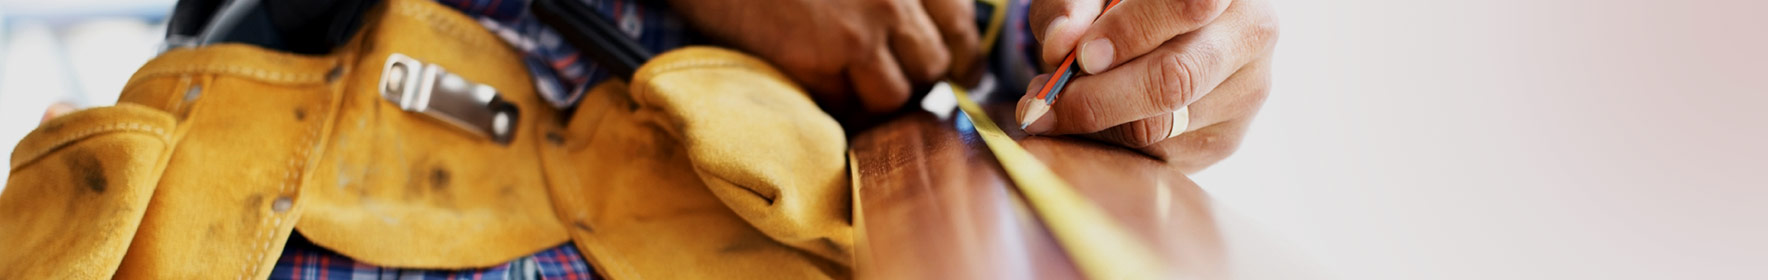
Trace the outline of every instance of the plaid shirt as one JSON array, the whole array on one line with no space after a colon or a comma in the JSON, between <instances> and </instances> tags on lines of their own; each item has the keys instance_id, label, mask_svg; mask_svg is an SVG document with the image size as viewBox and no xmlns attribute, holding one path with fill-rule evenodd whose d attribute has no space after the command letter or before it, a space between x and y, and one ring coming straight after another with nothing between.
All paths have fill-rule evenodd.
<instances>
[{"instance_id":1,"label":"plaid shirt","mask_svg":"<svg viewBox=\"0 0 1768 280\"><path fill-rule=\"evenodd\" d=\"M525 63L534 75L536 87L543 98L556 107L563 108L574 105L587 88L608 77L607 71L599 68L561 38L559 34L527 13L530 0L436 0L477 18L481 24L509 44L525 53ZM593 7L641 45L654 54L697 42L697 36L661 1L607 0L579 0Z\"/></svg>"},{"instance_id":2,"label":"plaid shirt","mask_svg":"<svg viewBox=\"0 0 1768 280\"><path fill-rule=\"evenodd\" d=\"M434 270L387 268L358 262L316 245L297 234L292 237L275 266L269 279L372 280L445 279L523 280L528 279L559 280L589 280L599 278L570 242L493 267L458 270Z\"/></svg>"}]
</instances>

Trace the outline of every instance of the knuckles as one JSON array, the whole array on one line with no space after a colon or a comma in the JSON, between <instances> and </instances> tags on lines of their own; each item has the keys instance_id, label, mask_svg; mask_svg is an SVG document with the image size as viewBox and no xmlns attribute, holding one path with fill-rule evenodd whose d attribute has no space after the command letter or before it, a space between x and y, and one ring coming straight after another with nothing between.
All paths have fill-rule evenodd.
<instances>
[{"instance_id":1,"label":"knuckles","mask_svg":"<svg viewBox=\"0 0 1768 280\"><path fill-rule=\"evenodd\" d=\"M1155 117L1157 118L1133 122L1126 125L1121 144L1127 147L1139 148L1152 146L1167 139L1169 133L1172 126L1170 118Z\"/></svg>"},{"instance_id":2,"label":"knuckles","mask_svg":"<svg viewBox=\"0 0 1768 280\"><path fill-rule=\"evenodd\" d=\"M1071 1L1059 1L1043 0L1030 2L1027 14L1028 18L1032 27L1033 35L1040 40L1044 40L1043 36L1048 24L1059 16L1071 14Z\"/></svg>"},{"instance_id":3,"label":"knuckles","mask_svg":"<svg viewBox=\"0 0 1768 280\"><path fill-rule=\"evenodd\" d=\"M1280 36L1281 30L1278 20L1273 16L1268 16L1258 20L1252 21L1246 28L1246 37L1267 53L1274 48Z\"/></svg>"},{"instance_id":4,"label":"knuckles","mask_svg":"<svg viewBox=\"0 0 1768 280\"><path fill-rule=\"evenodd\" d=\"M917 59L908 60L900 57L898 58L905 73L913 76L908 77L913 82L921 83L924 82L929 83L937 80L946 75L951 67L952 59L952 55L946 46L924 46L938 51L925 53Z\"/></svg>"},{"instance_id":5,"label":"knuckles","mask_svg":"<svg viewBox=\"0 0 1768 280\"><path fill-rule=\"evenodd\" d=\"M817 45L812 47L787 48L777 55L776 61L793 73L804 73L803 78L807 80L836 77L854 65L866 62L876 49L881 38L874 38L864 22L839 21L824 26L828 32L822 32Z\"/></svg>"},{"instance_id":6,"label":"knuckles","mask_svg":"<svg viewBox=\"0 0 1768 280\"><path fill-rule=\"evenodd\" d=\"M857 0L858 4L861 9L858 14L867 15L871 15L875 21L878 21L887 25L894 25L900 22L906 12L899 2L901 0Z\"/></svg>"},{"instance_id":7,"label":"knuckles","mask_svg":"<svg viewBox=\"0 0 1768 280\"><path fill-rule=\"evenodd\" d=\"M1201 66L1193 56L1185 53L1171 52L1161 54L1157 63L1153 63L1150 77L1151 103L1166 111L1176 111L1195 99L1199 93L1196 84L1200 79Z\"/></svg>"},{"instance_id":8,"label":"knuckles","mask_svg":"<svg viewBox=\"0 0 1768 280\"><path fill-rule=\"evenodd\" d=\"M1227 0L1185 0L1181 5L1183 10L1181 15L1195 22L1211 22L1224 11L1229 4Z\"/></svg>"},{"instance_id":9,"label":"knuckles","mask_svg":"<svg viewBox=\"0 0 1768 280\"><path fill-rule=\"evenodd\" d=\"M1117 104L1097 101L1099 99L1083 99L1083 102L1075 102L1082 105L1082 110L1075 113L1058 116L1059 124L1071 124L1077 130L1081 132L1096 132L1112 128L1110 124L1105 124L1103 120L1109 119L1112 113L1120 111ZM1057 102L1058 107L1063 103Z\"/></svg>"}]
</instances>

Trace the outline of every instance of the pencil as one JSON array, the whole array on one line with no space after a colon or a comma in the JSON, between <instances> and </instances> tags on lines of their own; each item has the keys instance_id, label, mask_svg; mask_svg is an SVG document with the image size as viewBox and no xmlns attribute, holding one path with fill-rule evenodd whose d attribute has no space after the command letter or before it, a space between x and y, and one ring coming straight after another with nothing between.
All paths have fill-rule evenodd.
<instances>
[{"instance_id":1,"label":"pencil","mask_svg":"<svg viewBox=\"0 0 1768 280\"><path fill-rule=\"evenodd\" d=\"M1055 71L1054 76L1049 79L1034 98L1027 106L1024 117L1021 121L1021 129L1024 129L1047 113L1053 105L1068 81L1078 73L1077 67L1076 54L1079 50L1079 45L1064 58ZM1101 12L1101 16L1106 11L1118 4L1122 0L1111 0Z\"/></svg>"}]
</instances>

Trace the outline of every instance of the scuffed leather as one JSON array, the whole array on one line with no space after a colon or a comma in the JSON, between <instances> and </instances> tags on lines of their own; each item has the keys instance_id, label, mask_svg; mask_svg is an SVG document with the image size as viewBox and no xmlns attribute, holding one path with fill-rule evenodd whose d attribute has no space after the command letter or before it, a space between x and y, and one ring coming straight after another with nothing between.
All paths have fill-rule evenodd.
<instances>
[{"instance_id":1,"label":"scuffed leather","mask_svg":"<svg viewBox=\"0 0 1768 280\"><path fill-rule=\"evenodd\" d=\"M719 49L691 47L659 55L640 69L632 88L617 82L604 83L587 93L571 123L550 133L550 151L543 153L554 186L597 185L593 188L555 189L554 202L561 205L593 205L585 208L560 208L559 216L570 221L573 237L595 263L596 268L616 278L683 279L811 279L848 278L852 242L844 151L845 141L840 128L801 91L770 66L744 54Z\"/></svg>"},{"instance_id":2,"label":"scuffed leather","mask_svg":"<svg viewBox=\"0 0 1768 280\"><path fill-rule=\"evenodd\" d=\"M671 52L648 63L637 72L632 93L637 104L644 108L655 108L671 118L659 125L681 140L699 176L722 201L769 236L786 244L847 264L852 244L847 175L845 157L846 140L838 123L818 108L810 98L786 77L761 60L731 51L712 48L687 48Z\"/></svg>"},{"instance_id":3,"label":"scuffed leather","mask_svg":"<svg viewBox=\"0 0 1768 280\"><path fill-rule=\"evenodd\" d=\"M161 111L125 103L119 106L80 111L45 123L17 145L11 158L7 187L0 197L0 249L0 274L10 279L95 279L111 277L136 233L171 149L170 136L175 126L172 117Z\"/></svg>"},{"instance_id":4,"label":"scuffed leather","mask_svg":"<svg viewBox=\"0 0 1768 280\"><path fill-rule=\"evenodd\" d=\"M119 97L119 104L133 103L154 107L178 117L177 129L172 135L173 150L126 255L116 272L120 279L259 278L266 276L301 214L305 199L301 192L323 150L341 92L339 80L326 78L346 56L315 57L280 54L249 46L231 45L168 51L137 70Z\"/></svg>"},{"instance_id":5,"label":"scuffed leather","mask_svg":"<svg viewBox=\"0 0 1768 280\"><path fill-rule=\"evenodd\" d=\"M126 85L118 106L92 109L61 118L26 136L16 154L0 208L0 278L60 278L190 279L267 277L289 236L297 230L319 245L366 263L409 268L465 268L490 266L572 240L604 276L617 279L803 279L848 278L852 244L842 130L799 89L767 64L738 52L695 47L663 54L645 66L631 91L620 81L598 85L569 119L539 100L517 53L466 16L428 0L390 0L375 8L355 41L326 56L291 55L244 45L219 45L171 50L145 64ZM469 80L495 87L522 112L512 141L504 146L381 100L376 89L385 57L395 52L441 66ZM68 129L133 123L122 130L72 138ZM94 194L82 174L103 173L106 192Z\"/></svg>"},{"instance_id":6,"label":"scuffed leather","mask_svg":"<svg viewBox=\"0 0 1768 280\"><path fill-rule=\"evenodd\" d=\"M451 269L492 266L566 242L568 238L563 224L554 216L539 158L540 135L532 129L517 129L509 145L501 145L419 113L403 111L377 94L387 58L395 53L437 65L472 82L489 85L499 90L503 99L521 109L515 128L531 128L555 119L542 109L549 106L535 93L518 51L505 45L470 18L432 1L390 1L372 28L363 30L363 43L352 50L359 57L353 61L334 122L337 126L325 148L328 154L316 163L312 178L303 192L308 199L298 230L312 242L364 262L395 267Z\"/></svg>"}]
</instances>

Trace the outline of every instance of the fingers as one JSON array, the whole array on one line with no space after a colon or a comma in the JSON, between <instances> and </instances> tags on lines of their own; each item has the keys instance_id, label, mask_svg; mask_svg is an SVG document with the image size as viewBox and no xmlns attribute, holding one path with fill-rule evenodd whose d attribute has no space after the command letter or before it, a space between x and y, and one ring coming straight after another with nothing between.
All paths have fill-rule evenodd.
<instances>
[{"instance_id":1,"label":"fingers","mask_svg":"<svg viewBox=\"0 0 1768 280\"><path fill-rule=\"evenodd\" d=\"M888 48L877 48L868 58L860 60L847 72L857 94L862 107L869 113L883 113L893 111L906 103L909 98L910 83L901 70L897 59Z\"/></svg>"},{"instance_id":2,"label":"fingers","mask_svg":"<svg viewBox=\"0 0 1768 280\"><path fill-rule=\"evenodd\" d=\"M1035 101L1034 97L1039 89L1034 87L1027 87L1025 95L1024 93L1016 106L1016 115L1015 120L1021 123L1027 118L1027 114L1028 104ZM1040 85L1045 83L1052 78L1052 74L1041 74L1031 78L1031 85ZM1039 123L1033 123L1023 129L1028 132L1035 128L1040 129L1039 131L1048 131L1049 122L1043 122ZM1038 127L1039 124L1043 124L1046 126Z\"/></svg>"},{"instance_id":3,"label":"fingers","mask_svg":"<svg viewBox=\"0 0 1768 280\"><path fill-rule=\"evenodd\" d=\"M869 53L862 51L849 67L846 73L861 106L866 112L874 114L892 112L907 103L913 86L928 84L945 76L951 66L951 55L940 28L920 2L916 1L872 1L868 7L875 11L886 11L872 14L884 23L885 45Z\"/></svg>"},{"instance_id":4,"label":"fingers","mask_svg":"<svg viewBox=\"0 0 1768 280\"><path fill-rule=\"evenodd\" d=\"M51 120L74 112L80 110L80 108L69 103L65 102L56 102L47 106L41 119L39 124L46 123Z\"/></svg>"},{"instance_id":5,"label":"fingers","mask_svg":"<svg viewBox=\"0 0 1768 280\"><path fill-rule=\"evenodd\" d=\"M1234 73L1255 59L1268 56L1275 39L1274 24L1268 13L1241 8L1263 7L1255 4L1231 6L1218 22L1168 41L1148 54L1129 61L1112 70L1097 74L1077 77L1069 82L1051 109L1051 113L1026 128L1029 134L1078 134L1093 133L1130 122L1167 114L1203 98ZM1240 3L1252 3L1260 1L1243 1Z\"/></svg>"},{"instance_id":6,"label":"fingers","mask_svg":"<svg viewBox=\"0 0 1768 280\"><path fill-rule=\"evenodd\" d=\"M1271 69L1269 59L1262 59L1242 69L1210 93L1208 97L1199 100L1187 106L1190 112L1190 127L1187 128L1186 133L1225 122L1239 119L1250 118L1256 114L1268 96L1271 84Z\"/></svg>"},{"instance_id":7,"label":"fingers","mask_svg":"<svg viewBox=\"0 0 1768 280\"><path fill-rule=\"evenodd\" d=\"M1241 144L1252 121L1250 118L1243 118L1204 127L1172 138L1155 145L1140 150L1154 157L1163 159L1171 166L1187 174L1193 174L1206 168L1226 158L1236 151Z\"/></svg>"},{"instance_id":8,"label":"fingers","mask_svg":"<svg viewBox=\"0 0 1768 280\"><path fill-rule=\"evenodd\" d=\"M1237 74L1208 97L1191 105L1193 121L1189 131L1140 149L1147 154L1164 159L1171 165L1188 174L1197 172L1229 156L1239 147L1249 126L1269 94L1271 74L1268 59L1254 64Z\"/></svg>"},{"instance_id":9,"label":"fingers","mask_svg":"<svg viewBox=\"0 0 1768 280\"><path fill-rule=\"evenodd\" d=\"M1076 58L1085 73L1094 74L1104 72L1110 67L1140 56L1156 48L1177 35L1193 31L1215 20L1229 6L1229 0L1125 0L1099 16L1079 39L1079 50Z\"/></svg>"},{"instance_id":10,"label":"fingers","mask_svg":"<svg viewBox=\"0 0 1768 280\"><path fill-rule=\"evenodd\" d=\"M1240 66L1222 58L1234 54L1222 52L1223 48L1202 46L1212 44L1201 38L1203 34L1187 34L1149 55L1130 62L1119 68L1099 74L1071 78L1052 107L1049 115L1032 123L1026 130L1033 134L1079 134L1092 133L1133 121L1173 112L1211 90Z\"/></svg>"},{"instance_id":11,"label":"fingers","mask_svg":"<svg viewBox=\"0 0 1768 280\"><path fill-rule=\"evenodd\" d=\"M1172 113L1167 113L1109 128L1100 132L1087 135L1087 137L1128 147L1140 148L1153 154L1156 147L1163 145L1175 134L1181 135L1229 121L1244 119L1249 119L1254 116L1268 95L1270 82L1270 70L1268 60L1262 60L1249 65L1235 74L1203 99ZM1187 113L1181 119L1187 121L1183 123L1175 123L1172 114L1180 112Z\"/></svg>"},{"instance_id":12,"label":"fingers","mask_svg":"<svg viewBox=\"0 0 1768 280\"><path fill-rule=\"evenodd\" d=\"M929 83L945 75L950 65L951 58L938 29L918 1L900 1L895 5L898 25L891 29L889 44L894 51L898 64L908 79L915 84Z\"/></svg>"},{"instance_id":13,"label":"fingers","mask_svg":"<svg viewBox=\"0 0 1768 280\"><path fill-rule=\"evenodd\" d=\"M961 80L970 80L980 73L979 61L982 51L980 45L980 31L975 22L975 8L973 0L923 0L927 13L939 30L951 59L948 71L952 76Z\"/></svg>"},{"instance_id":14,"label":"fingers","mask_svg":"<svg viewBox=\"0 0 1768 280\"><path fill-rule=\"evenodd\" d=\"M1119 145L1124 147L1139 148L1148 147L1167 139L1173 129L1185 129L1189 127L1189 122L1183 123L1176 123L1173 115L1181 112L1172 112L1158 116L1132 122L1117 126L1096 133L1084 135L1085 137ZM1189 112L1183 112L1189 115Z\"/></svg>"},{"instance_id":15,"label":"fingers","mask_svg":"<svg viewBox=\"0 0 1768 280\"><path fill-rule=\"evenodd\" d=\"M1028 12L1028 20L1033 36L1038 39L1041 48L1040 57L1045 67L1051 67L1065 59L1066 55L1076 46L1081 35L1093 25L1093 19L1098 17L1107 0L1039 0L1032 2Z\"/></svg>"}]
</instances>

